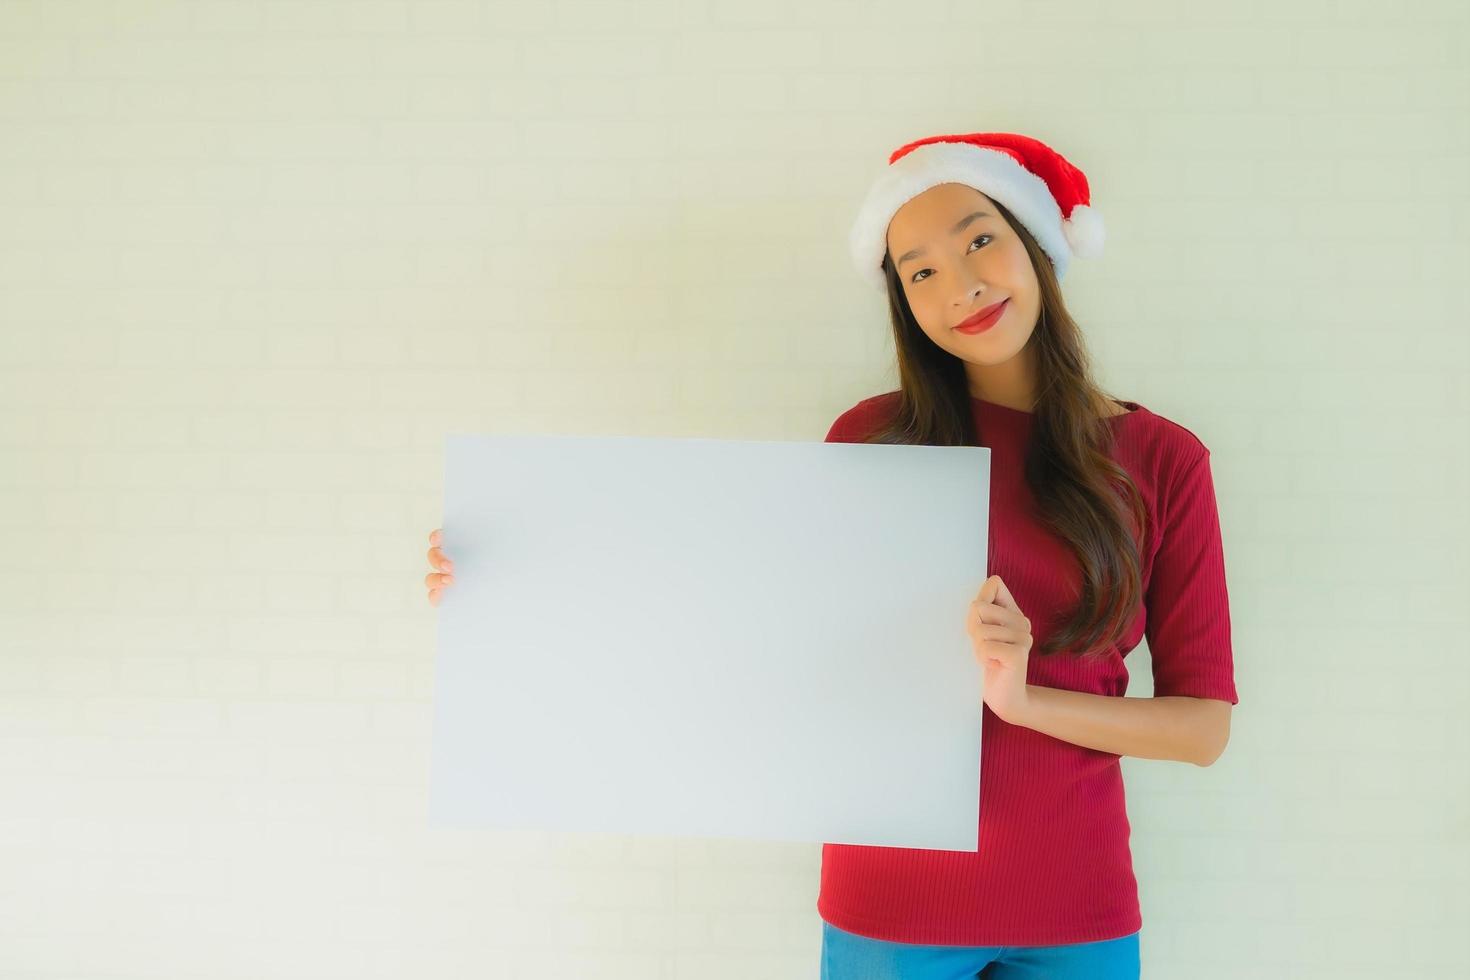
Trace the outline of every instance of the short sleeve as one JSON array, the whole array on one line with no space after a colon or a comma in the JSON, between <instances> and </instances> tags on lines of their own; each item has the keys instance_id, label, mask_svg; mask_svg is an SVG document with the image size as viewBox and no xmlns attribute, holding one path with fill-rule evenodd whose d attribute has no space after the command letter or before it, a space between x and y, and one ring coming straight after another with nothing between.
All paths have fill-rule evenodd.
<instances>
[{"instance_id":1,"label":"short sleeve","mask_svg":"<svg viewBox=\"0 0 1470 980\"><path fill-rule=\"evenodd\" d=\"M1220 525L1208 448L1183 470L1161 494L1160 543L1154 558L1145 599L1145 634L1151 655L1155 696L1182 696L1238 702L1234 679L1229 608Z\"/></svg>"}]
</instances>

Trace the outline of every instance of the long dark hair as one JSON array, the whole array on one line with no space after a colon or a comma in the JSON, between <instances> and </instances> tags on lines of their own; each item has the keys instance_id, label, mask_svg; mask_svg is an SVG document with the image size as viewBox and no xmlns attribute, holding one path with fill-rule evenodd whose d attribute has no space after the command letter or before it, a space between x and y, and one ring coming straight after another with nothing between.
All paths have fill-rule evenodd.
<instances>
[{"instance_id":1,"label":"long dark hair","mask_svg":"<svg viewBox=\"0 0 1470 980\"><path fill-rule=\"evenodd\" d=\"M1082 567L1080 603L1068 622L1032 650L1041 656L1071 648L1078 656L1099 653L1122 639L1142 598L1139 546L1147 516L1142 497L1127 471L1111 458L1113 428L1097 411L1108 397L1091 376L1089 360L1079 328L1068 313L1051 262L1035 240L1002 204L991 199L1028 251L1040 285L1040 315L1028 343L1036 352L1038 397L1025 462L1025 478L1038 504L1037 519L1071 547ZM863 442L935 445L978 445L964 362L932 341L914 319L889 253L883 261L900 383L897 405L882 427L868 434ZM1131 517L1135 531L1124 522Z\"/></svg>"}]
</instances>

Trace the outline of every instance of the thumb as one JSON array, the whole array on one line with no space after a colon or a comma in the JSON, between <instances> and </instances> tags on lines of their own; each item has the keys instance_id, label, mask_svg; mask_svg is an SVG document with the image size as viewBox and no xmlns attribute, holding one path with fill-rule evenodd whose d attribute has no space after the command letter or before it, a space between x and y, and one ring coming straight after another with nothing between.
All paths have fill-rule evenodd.
<instances>
[{"instance_id":1,"label":"thumb","mask_svg":"<svg viewBox=\"0 0 1470 980\"><path fill-rule=\"evenodd\" d=\"M1015 611L1019 611L1017 604L1008 588L997 574L986 581L988 586L992 581L995 585L991 601L1000 606Z\"/></svg>"}]
</instances>

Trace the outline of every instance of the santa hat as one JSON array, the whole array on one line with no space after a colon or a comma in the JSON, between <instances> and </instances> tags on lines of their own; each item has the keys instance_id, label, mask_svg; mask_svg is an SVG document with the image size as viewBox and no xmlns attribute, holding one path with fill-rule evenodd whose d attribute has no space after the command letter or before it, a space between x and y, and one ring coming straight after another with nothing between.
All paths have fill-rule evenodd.
<instances>
[{"instance_id":1,"label":"santa hat","mask_svg":"<svg viewBox=\"0 0 1470 980\"><path fill-rule=\"evenodd\" d=\"M880 290L887 289L881 264L887 251L887 230L893 216L905 202L937 184L955 182L971 186L1006 207L1031 234L1051 261L1059 281L1064 275L1072 257L1090 257L1100 254L1105 237L1102 216L1091 207L1086 175L1055 151L1035 138L1009 133L975 133L926 137L907 144L894 151L863 202L849 235L850 254L860 274Z\"/></svg>"}]
</instances>

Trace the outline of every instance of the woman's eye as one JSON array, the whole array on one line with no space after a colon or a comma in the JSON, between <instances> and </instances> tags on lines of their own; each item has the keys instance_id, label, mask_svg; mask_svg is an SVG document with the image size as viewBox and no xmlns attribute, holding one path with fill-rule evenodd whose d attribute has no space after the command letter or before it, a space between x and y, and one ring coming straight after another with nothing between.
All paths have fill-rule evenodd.
<instances>
[{"instance_id":1,"label":"woman's eye","mask_svg":"<svg viewBox=\"0 0 1470 980\"><path fill-rule=\"evenodd\" d=\"M931 270L926 269L922 269L917 271L911 279L911 282L923 281L917 278L920 273ZM983 234L973 239L971 243L972 245L982 239L988 239L993 237L985 234Z\"/></svg>"}]
</instances>

